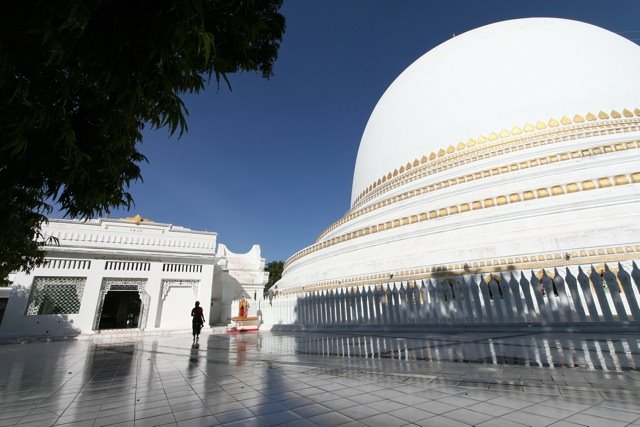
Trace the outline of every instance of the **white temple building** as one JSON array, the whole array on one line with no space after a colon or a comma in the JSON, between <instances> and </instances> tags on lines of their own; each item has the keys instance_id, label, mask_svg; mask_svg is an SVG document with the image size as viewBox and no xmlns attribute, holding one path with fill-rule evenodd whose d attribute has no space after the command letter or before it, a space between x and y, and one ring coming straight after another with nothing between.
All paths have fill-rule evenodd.
<instances>
[{"instance_id":1,"label":"white temple building","mask_svg":"<svg viewBox=\"0 0 640 427\"><path fill-rule=\"evenodd\" d=\"M475 29L444 42L415 61L392 83L373 110L361 139L353 176L351 205L343 217L321 232L316 242L291 256L265 310L266 325L299 325L375 323L475 323L562 322L640 320L638 287L640 275L633 262L640 259L640 84L640 47L623 37L590 24L556 18L532 18L502 22Z\"/></svg>"},{"instance_id":2,"label":"white temple building","mask_svg":"<svg viewBox=\"0 0 640 427\"><path fill-rule=\"evenodd\" d=\"M195 301L200 301L209 325L227 324L232 316L232 306L243 297L249 301L249 312L256 316L258 304L252 304L261 293L268 278L258 244L245 254L234 254L217 241L217 233L197 231L178 226L154 222L138 216L130 218L80 221L51 219L42 229L44 236L56 238L59 243L47 245L45 263L27 274L21 272L11 275L12 287L0 289L0 300L5 311L0 320L0 337L41 336L60 336L101 333L126 330L162 331L192 328L190 313Z\"/></svg>"}]
</instances>

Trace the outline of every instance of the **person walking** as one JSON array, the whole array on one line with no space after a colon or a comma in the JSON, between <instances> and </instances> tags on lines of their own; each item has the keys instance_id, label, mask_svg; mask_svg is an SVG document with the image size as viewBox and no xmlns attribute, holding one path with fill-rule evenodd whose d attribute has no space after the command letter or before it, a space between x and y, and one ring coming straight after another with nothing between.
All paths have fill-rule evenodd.
<instances>
[{"instance_id":1,"label":"person walking","mask_svg":"<svg viewBox=\"0 0 640 427\"><path fill-rule=\"evenodd\" d=\"M200 307L200 302L196 300L195 306L191 311L192 321L192 325L193 341L199 340L199 335L205 321L202 307Z\"/></svg>"}]
</instances>

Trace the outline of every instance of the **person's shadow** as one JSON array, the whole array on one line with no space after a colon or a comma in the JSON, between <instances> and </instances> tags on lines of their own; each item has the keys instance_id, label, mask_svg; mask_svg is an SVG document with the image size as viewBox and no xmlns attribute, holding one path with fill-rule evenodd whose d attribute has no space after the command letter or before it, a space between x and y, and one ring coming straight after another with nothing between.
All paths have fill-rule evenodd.
<instances>
[{"instance_id":1,"label":"person's shadow","mask_svg":"<svg viewBox=\"0 0 640 427\"><path fill-rule=\"evenodd\" d=\"M199 342L194 342L191 347L189 361L188 368L190 372L198 368L199 362Z\"/></svg>"}]
</instances>

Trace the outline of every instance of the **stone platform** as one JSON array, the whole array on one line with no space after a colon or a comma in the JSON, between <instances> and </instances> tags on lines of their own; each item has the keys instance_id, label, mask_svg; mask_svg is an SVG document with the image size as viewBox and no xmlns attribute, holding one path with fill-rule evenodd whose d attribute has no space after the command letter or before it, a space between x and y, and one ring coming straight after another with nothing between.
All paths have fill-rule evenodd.
<instances>
[{"instance_id":1,"label":"stone platform","mask_svg":"<svg viewBox=\"0 0 640 427\"><path fill-rule=\"evenodd\" d=\"M241 317L237 317L233 317L230 319L230 323L225 330L229 333L238 332L256 332L259 328L259 317L246 317L248 316Z\"/></svg>"},{"instance_id":2,"label":"stone platform","mask_svg":"<svg viewBox=\"0 0 640 427\"><path fill-rule=\"evenodd\" d=\"M121 426L211 426L215 425L376 426L523 426L615 426L640 425L640 333L553 334L549 333L380 333L375 335L339 333L265 333L228 335L203 331L199 345L192 346L190 333L159 336L95 337L89 339L0 345L0 426L18 425Z\"/></svg>"}]
</instances>

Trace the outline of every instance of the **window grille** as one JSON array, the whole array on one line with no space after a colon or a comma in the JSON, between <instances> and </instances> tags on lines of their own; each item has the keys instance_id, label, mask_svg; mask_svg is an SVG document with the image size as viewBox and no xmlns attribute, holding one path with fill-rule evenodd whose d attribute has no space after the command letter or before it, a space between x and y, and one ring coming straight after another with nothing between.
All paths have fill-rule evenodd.
<instances>
[{"instance_id":1,"label":"window grille","mask_svg":"<svg viewBox=\"0 0 640 427\"><path fill-rule=\"evenodd\" d=\"M42 265L43 268L60 269L90 269L91 265L91 260L72 259L50 258L45 258L44 262Z\"/></svg>"},{"instance_id":2,"label":"window grille","mask_svg":"<svg viewBox=\"0 0 640 427\"><path fill-rule=\"evenodd\" d=\"M187 272L202 273L202 264L190 264L168 263L164 263L162 271L169 272Z\"/></svg>"},{"instance_id":3,"label":"window grille","mask_svg":"<svg viewBox=\"0 0 640 427\"><path fill-rule=\"evenodd\" d=\"M26 315L73 314L78 313L86 279L85 277L35 277L32 285Z\"/></svg>"},{"instance_id":4,"label":"window grille","mask_svg":"<svg viewBox=\"0 0 640 427\"><path fill-rule=\"evenodd\" d=\"M105 261L105 270L110 270L133 271L150 271L150 263L148 262L114 261Z\"/></svg>"}]
</instances>

